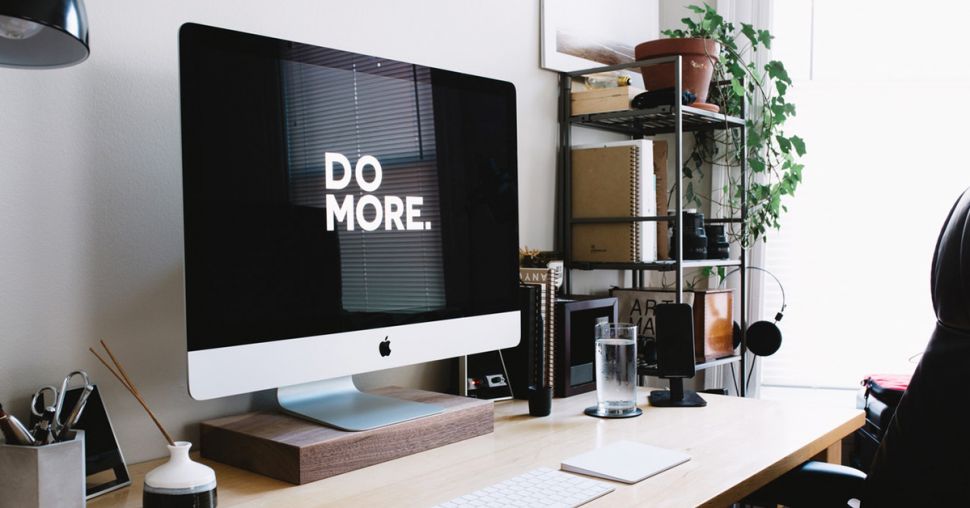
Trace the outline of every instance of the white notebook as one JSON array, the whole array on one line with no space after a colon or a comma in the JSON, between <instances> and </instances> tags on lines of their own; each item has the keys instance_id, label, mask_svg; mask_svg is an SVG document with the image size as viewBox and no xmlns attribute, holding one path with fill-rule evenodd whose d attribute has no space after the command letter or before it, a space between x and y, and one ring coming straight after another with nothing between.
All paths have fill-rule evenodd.
<instances>
[{"instance_id":1,"label":"white notebook","mask_svg":"<svg viewBox=\"0 0 970 508\"><path fill-rule=\"evenodd\" d=\"M690 456L680 451L656 447L632 441L622 441L564 460L561 464L561 470L632 484L689 461Z\"/></svg>"}]
</instances>

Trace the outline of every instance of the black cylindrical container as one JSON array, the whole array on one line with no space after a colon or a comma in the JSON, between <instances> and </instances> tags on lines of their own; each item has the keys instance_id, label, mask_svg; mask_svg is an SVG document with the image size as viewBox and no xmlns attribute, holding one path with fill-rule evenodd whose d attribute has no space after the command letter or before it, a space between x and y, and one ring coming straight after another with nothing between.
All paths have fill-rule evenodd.
<instances>
[{"instance_id":1,"label":"black cylindrical container","mask_svg":"<svg viewBox=\"0 0 970 508\"><path fill-rule=\"evenodd\" d=\"M708 240L704 228L704 213L683 211L683 221L685 232L683 238L684 254L683 259L690 260L707 259ZM671 229L672 235L670 243L670 258L676 258L676 240L677 231L675 223L671 223Z\"/></svg>"},{"instance_id":2,"label":"black cylindrical container","mask_svg":"<svg viewBox=\"0 0 970 508\"><path fill-rule=\"evenodd\" d=\"M157 508L213 508L217 506L217 489L213 489L195 493L177 494L166 494L158 493L147 490L143 491L143 506L149 506Z\"/></svg>"},{"instance_id":3,"label":"black cylindrical container","mask_svg":"<svg viewBox=\"0 0 970 508\"><path fill-rule=\"evenodd\" d=\"M705 227L707 239L707 259L728 259L730 255L730 245L726 235L724 224L710 224Z\"/></svg>"},{"instance_id":4,"label":"black cylindrical container","mask_svg":"<svg viewBox=\"0 0 970 508\"><path fill-rule=\"evenodd\" d=\"M528 390L528 398L529 415L541 417L547 416L551 413L552 397L553 394L552 387L544 387L530 386Z\"/></svg>"}]
</instances>

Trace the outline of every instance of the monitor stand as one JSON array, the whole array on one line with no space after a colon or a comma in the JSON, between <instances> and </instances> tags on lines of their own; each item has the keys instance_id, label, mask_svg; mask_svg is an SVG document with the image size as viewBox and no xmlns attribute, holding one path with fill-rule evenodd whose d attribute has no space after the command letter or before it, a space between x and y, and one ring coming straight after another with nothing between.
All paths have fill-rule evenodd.
<instances>
[{"instance_id":1,"label":"monitor stand","mask_svg":"<svg viewBox=\"0 0 970 508\"><path fill-rule=\"evenodd\" d=\"M277 388L277 399L282 409L287 413L346 431L360 431L372 429L436 414L445 410L441 406L361 392L354 383L351 376Z\"/></svg>"},{"instance_id":2,"label":"monitor stand","mask_svg":"<svg viewBox=\"0 0 970 508\"><path fill-rule=\"evenodd\" d=\"M670 390L659 390L651 391L649 397L649 401L652 406L659 407L702 407L706 406L706 401L693 391L683 389L683 382L682 378L669 378Z\"/></svg>"}]
</instances>

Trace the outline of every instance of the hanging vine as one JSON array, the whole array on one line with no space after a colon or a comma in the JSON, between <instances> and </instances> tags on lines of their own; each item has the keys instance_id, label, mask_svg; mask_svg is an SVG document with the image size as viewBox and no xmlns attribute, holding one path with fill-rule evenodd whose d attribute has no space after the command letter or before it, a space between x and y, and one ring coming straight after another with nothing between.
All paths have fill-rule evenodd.
<instances>
[{"instance_id":1,"label":"hanging vine","mask_svg":"<svg viewBox=\"0 0 970 508\"><path fill-rule=\"evenodd\" d=\"M746 122L747 141L743 143L740 129L728 129L717 135L712 131L695 133L694 149L686 158L682 169L684 177L689 180L685 186L685 199L700 207L705 200L726 207L733 216L739 216L743 191L740 180L740 161L745 157L750 174L747 199L748 220L743 228L730 228L731 237L747 248L764 237L769 228L779 229L781 215L786 211L785 198L793 196L802 179L803 165L800 161L807 151L804 140L796 135L789 135L784 130L785 121L796 115L796 107L785 98L792 82L782 62L773 59L761 67L743 56L762 50L770 50L773 37L767 30L757 30L751 24L726 22L713 8L705 4L687 6L699 19L682 18L684 29L664 30L663 35L676 38L709 38L720 43L720 53L714 69L714 82L724 86L712 86L709 101L720 106L722 112L732 116L741 116L743 108L747 107ZM715 202L710 196L697 192L691 180L704 177L704 167L710 163L728 167L728 183L721 189L725 199Z\"/></svg>"}]
</instances>

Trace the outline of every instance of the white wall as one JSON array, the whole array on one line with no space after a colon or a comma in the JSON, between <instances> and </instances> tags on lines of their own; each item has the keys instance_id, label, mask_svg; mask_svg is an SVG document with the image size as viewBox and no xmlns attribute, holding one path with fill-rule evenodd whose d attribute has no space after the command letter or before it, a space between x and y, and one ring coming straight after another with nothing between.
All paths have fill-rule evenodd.
<instances>
[{"instance_id":1,"label":"white wall","mask_svg":"<svg viewBox=\"0 0 970 508\"><path fill-rule=\"evenodd\" d=\"M102 337L109 342L164 423L177 437L196 439L198 420L245 410L267 398L265 393L197 403L186 392L182 275L181 181L177 32L181 23L192 21L381 56L511 81L517 86L522 244L551 249L556 128L556 75L538 68L539 10L537 1L499 0L484 2L366 0L354 2L341 1L171 0L164 2L120 0L87 0L93 56L78 67L49 71L0 70L0 297L0 403L19 416L25 416L28 394L38 386L58 382L71 369L82 368L90 372L105 394L126 457L132 462L163 455L163 442L137 404L86 350ZM392 383L435 388L447 384L447 362L361 376L364 387Z\"/></svg>"}]
</instances>

